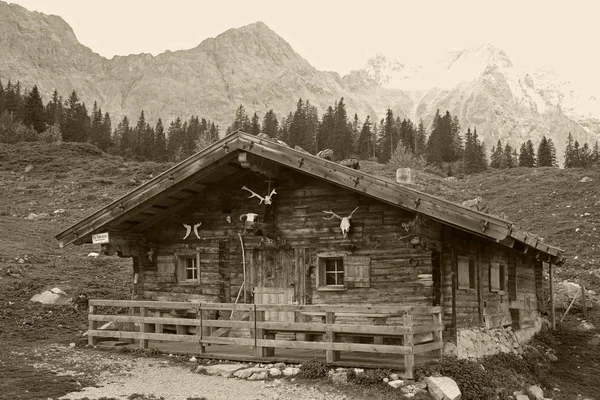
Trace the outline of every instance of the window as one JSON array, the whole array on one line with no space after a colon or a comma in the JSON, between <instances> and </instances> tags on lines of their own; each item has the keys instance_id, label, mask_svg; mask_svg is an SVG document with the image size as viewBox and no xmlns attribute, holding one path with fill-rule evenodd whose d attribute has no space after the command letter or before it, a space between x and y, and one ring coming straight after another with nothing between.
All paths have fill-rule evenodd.
<instances>
[{"instance_id":1,"label":"window","mask_svg":"<svg viewBox=\"0 0 600 400\"><path fill-rule=\"evenodd\" d=\"M370 287L370 257L366 256L352 256L344 253L332 252L318 253L317 290L344 290L351 288Z\"/></svg>"},{"instance_id":2,"label":"window","mask_svg":"<svg viewBox=\"0 0 600 400\"><path fill-rule=\"evenodd\" d=\"M179 282L194 283L200 283L200 254L196 252L191 253L176 253L177 261L177 276Z\"/></svg>"},{"instance_id":3,"label":"window","mask_svg":"<svg viewBox=\"0 0 600 400\"><path fill-rule=\"evenodd\" d=\"M325 282L326 286L342 286L344 283L344 271L343 258L332 258L324 260L325 264Z\"/></svg>"},{"instance_id":4,"label":"window","mask_svg":"<svg viewBox=\"0 0 600 400\"><path fill-rule=\"evenodd\" d=\"M490 263L489 273L490 283L490 291L498 293L506 291L506 280L507 276L506 273L506 269L504 265L496 263Z\"/></svg>"},{"instance_id":5,"label":"window","mask_svg":"<svg viewBox=\"0 0 600 400\"><path fill-rule=\"evenodd\" d=\"M476 273L475 260L468 257L460 256L457 257L458 273L458 289L463 289L467 290L476 288Z\"/></svg>"}]
</instances>

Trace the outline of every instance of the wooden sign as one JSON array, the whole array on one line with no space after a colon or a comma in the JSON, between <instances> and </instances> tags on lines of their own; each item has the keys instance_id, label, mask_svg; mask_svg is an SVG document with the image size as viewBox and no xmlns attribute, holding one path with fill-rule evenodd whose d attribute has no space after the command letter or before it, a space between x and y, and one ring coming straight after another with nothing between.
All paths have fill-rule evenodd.
<instances>
[{"instance_id":1,"label":"wooden sign","mask_svg":"<svg viewBox=\"0 0 600 400\"><path fill-rule=\"evenodd\" d=\"M105 233L101 233L92 235L92 243L95 244L105 244L109 243L109 233L107 232Z\"/></svg>"}]
</instances>

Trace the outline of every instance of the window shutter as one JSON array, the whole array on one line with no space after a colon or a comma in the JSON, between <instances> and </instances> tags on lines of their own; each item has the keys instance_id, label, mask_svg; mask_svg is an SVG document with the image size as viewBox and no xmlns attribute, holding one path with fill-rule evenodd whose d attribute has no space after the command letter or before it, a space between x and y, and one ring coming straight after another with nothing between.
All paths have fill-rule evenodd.
<instances>
[{"instance_id":1,"label":"window shutter","mask_svg":"<svg viewBox=\"0 0 600 400\"><path fill-rule=\"evenodd\" d=\"M465 257L458 257L457 261L458 267L458 289L470 289L470 267L469 258Z\"/></svg>"},{"instance_id":2,"label":"window shutter","mask_svg":"<svg viewBox=\"0 0 600 400\"><path fill-rule=\"evenodd\" d=\"M370 257L366 256L349 256L349 255L344 258L344 285L348 288L370 287Z\"/></svg>"},{"instance_id":3,"label":"window shutter","mask_svg":"<svg viewBox=\"0 0 600 400\"><path fill-rule=\"evenodd\" d=\"M157 256L157 278L159 282L175 282L176 279L175 274L176 265L175 267L175 260L173 256Z\"/></svg>"},{"instance_id":4,"label":"window shutter","mask_svg":"<svg viewBox=\"0 0 600 400\"><path fill-rule=\"evenodd\" d=\"M496 263L492 263L491 262L489 271L490 277L490 291L492 292L496 292L500 290L501 290L501 286L500 279L501 281L500 265Z\"/></svg>"}]
</instances>

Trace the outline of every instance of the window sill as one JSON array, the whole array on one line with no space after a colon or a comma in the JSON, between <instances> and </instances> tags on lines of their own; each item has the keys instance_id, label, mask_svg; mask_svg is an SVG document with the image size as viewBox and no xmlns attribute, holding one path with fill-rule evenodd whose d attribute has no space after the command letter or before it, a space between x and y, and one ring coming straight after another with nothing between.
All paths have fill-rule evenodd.
<instances>
[{"instance_id":1,"label":"window sill","mask_svg":"<svg viewBox=\"0 0 600 400\"><path fill-rule=\"evenodd\" d=\"M318 288L317 287L317 291L345 291L348 289L344 286L340 286L342 285L338 286L322 286Z\"/></svg>"},{"instance_id":2,"label":"window sill","mask_svg":"<svg viewBox=\"0 0 600 400\"><path fill-rule=\"evenodd\" d=\"M458 290L461 290L465 292L466 293L476 293L476 289L475 288L471 288L459 287Z\"/></svg>"},{"instance_id":3,"label":"window sill","mask_svg":"<svg viewBox=\"0 0 600 400\"><path fill-rule=\"evenodd\" d=\"M507 293L503 290L499 290L494 289L490 290L490 292L495 293L501 296L507 295L505 294Z\"/></svg>"},{"instance_id":4,"label":"window sill","mask_svg":"<svg viewBox=\"0 0 600 400\"><path fill-rule=\"evenodd\" d=\"M176 283L180 284L181 285L200 285L200 282L193 280L189 280L191 281L177 281Z\"/></svg>"}]
</instances>

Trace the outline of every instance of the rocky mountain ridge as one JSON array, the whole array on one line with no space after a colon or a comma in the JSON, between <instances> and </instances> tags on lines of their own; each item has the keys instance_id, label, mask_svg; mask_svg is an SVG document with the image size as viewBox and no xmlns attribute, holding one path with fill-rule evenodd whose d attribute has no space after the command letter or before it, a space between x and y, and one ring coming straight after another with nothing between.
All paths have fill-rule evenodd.
<instances>
[{"instance_id":1,"label":"rocky mountain ridge","mask_svg":"<svg viewBox=\"0 0 600 400\"><path fill-rule=\"evenodd\" d=\"M158 55L142 54L104 58L79 43L71 27L60 17L30 11L20 6L0 1L0 81L19 80L26 87L36 84L47 97L55 88L65 97L74 89L89 106L96 99L104 111L110 112L114 123L126 115L135 120L142 110L151 122L160 117L167 122L178 116L186 118L193 114L213 120L224 130L232 121L235 109L242 103L249 113L257 112L261 116L271 108L281 117L294 110L298 98L308 99L321 112L343 96L350 116L356 112L362 120L368 115L377 122L389 106L400 118L423 119L428 125L437 109L458 115L463 128L477 126L478 132L490 149L498 139L517 145L528 139L538 142L542 134L551 137L561 151L569 131L580 141L595 142L600 131L600 107L597 100L580 96L567 82L555 76L538 72L531 74L516 69L502 50L489 45L450 53L434 65L410 66L380 56L369 61L366 67L342 77L335 72L319 71L294 51L286 41L261 22L227 31L188 50L168 51Z\"/></svg>"}]
</instances>

